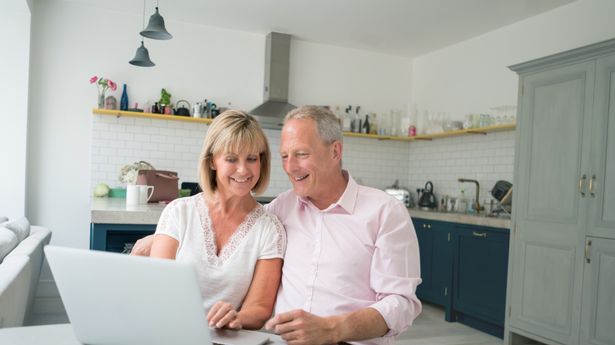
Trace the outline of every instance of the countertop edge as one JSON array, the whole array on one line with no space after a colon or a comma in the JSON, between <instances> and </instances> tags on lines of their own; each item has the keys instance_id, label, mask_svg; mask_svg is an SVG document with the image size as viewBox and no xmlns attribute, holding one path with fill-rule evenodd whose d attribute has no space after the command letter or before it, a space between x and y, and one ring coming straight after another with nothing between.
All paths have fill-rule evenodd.
<instances>
[{"instance_id":1,"label":"countertop edge","mask_svg":"<svg viewBox=\"0 0 615 345\"><path fill-rule=\"evenodd\" d=\"M464 214L435 212L429 211L425 211L414 209L408 209L411 218L418 218L431 220L473 225L491 227L495 228L510 229L511 225L511 220L507 219L484 217Z\"/></svg>"},{"instance_id":2,"label":"countertop edge","mask_svg":"<svg viewBox=\"0 0 615 345\"><path fill-rule=\"evenodd\" d=\"M123 199L116 200L112 199L94 199L91 206L90 219L90 223L101 224L157 224L163 209L167 205L155 204L142 205L133 207L126 205ZM498 228L510 229L512 220L497 218L481 217L463 214L425 211L414 209L408 209L409 215L413 218L419 218L431 220Z\"/></svg>"}]
</instances>

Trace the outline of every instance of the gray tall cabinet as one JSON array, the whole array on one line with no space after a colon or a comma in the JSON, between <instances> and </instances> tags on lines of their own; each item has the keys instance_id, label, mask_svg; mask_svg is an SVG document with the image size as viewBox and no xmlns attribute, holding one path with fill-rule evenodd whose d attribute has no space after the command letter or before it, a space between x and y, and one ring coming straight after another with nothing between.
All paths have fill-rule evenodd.
<instances>
[{"instance_id":1,"label":"gray tall cabinet","mask_svg":"<svg viewBox=\"0 0 615 345\"><path fill-rule=\"evenodd\" d=\"M505 344L527 344L533 340L547 344L615 344L615 40L611 40L512 66L511 69L520 74L513 205L514 209L510 247Z\"/></svg>"}]
</instances>

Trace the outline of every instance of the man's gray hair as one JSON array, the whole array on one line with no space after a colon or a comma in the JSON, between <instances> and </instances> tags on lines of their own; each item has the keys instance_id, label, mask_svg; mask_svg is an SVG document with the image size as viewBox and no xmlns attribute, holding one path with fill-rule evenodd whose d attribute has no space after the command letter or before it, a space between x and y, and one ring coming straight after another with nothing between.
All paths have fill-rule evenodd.
<instances>
[{"instance_id":1,"label":"man's gray hair","mask_svg":"<svg viewBox=\"0 0 615 345\"><path fill-rule=\"evenodd\" d=\"M342 142L342 131L340 121L330 110L320 106L302 106L289 112L286 116L283 123L285 123L292 119L311 119L315 121L319 135L325 143L329 144L335 141L339 141Z\"/></svg>"}]
</instances>

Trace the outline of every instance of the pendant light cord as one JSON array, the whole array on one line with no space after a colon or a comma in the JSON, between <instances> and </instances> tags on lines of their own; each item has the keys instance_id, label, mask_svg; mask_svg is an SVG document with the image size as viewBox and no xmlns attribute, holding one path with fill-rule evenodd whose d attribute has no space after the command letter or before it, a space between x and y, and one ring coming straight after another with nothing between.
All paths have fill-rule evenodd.
<instances>
[{"instance_id":1,"label":"pendant light cord","mask_svg":"<svg viewBox=\"0 0 615 345\"><path fill-rule=\"evenodd\" d=\"M142 21L142 30L146 29L145 28L144 21L145 16L145 12L146 0L143 0L143 4ZM141 36L141 41L143 45L143 39Z\"/></svg>"},{"instance_id":2,"label":"pendant light cord","mask_svg":"<svg viewBox=\"0 0 615 345\"><path fill-rule=\"evenodd\" d=\"M142 30L146 29L145 28L144 24L145 12L146 0L143 0L143 5L142 22Z\"/></svg>"}]
</instances>

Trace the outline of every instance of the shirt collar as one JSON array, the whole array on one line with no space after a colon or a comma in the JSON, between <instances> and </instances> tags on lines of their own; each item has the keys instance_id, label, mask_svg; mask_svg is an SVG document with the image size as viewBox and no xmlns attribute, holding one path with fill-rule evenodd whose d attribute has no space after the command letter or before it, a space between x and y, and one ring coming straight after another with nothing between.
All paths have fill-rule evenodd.
<instances>
[{"instance_id":1,"label":"shirt collar","mask_svg":"<svg viewBox=\"0 0 615 345\"><path fill-rule=\"evenodd\" d=\"M342 170L343 175L348 181L346 188L344 192L338 201L337 205L341 206L347 213L353 213L356 202L358 193L358 185L347 170Z\"/></svg>"},{"instance_id":2,"label":"shirt collar","mask_svg":"<svg viewBox=\"0 0 615 345\"><path fill-rule=\"evenodd\" d=\"M321 211L325 212L333 209L338 206L345 210L348 213L352 213L354 209L356 203L358 192L358 185L347 170L342 170L342 174L344 175L344 178L348 180L345 191L338 200L327 208ZM303 204L308 205L314 205L306 198L297 196L298 198Z\"/></svg>"}]
</instances>

